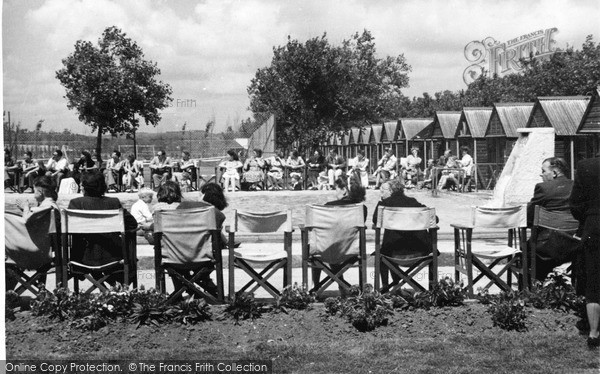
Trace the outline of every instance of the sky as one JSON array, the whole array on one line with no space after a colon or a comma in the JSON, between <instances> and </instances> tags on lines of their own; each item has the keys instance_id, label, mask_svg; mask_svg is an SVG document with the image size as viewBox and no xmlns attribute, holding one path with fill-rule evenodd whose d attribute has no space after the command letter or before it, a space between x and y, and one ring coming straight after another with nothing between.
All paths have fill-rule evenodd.
<instances>
[{"instance_id":1,"label":"sky","mask_svg":"<svg viewBox=\"0 0 600 374\"><path fill-rule=\"evenodd\" d=\"M188 130L202 130L213 116L216 121L215 131L220 131L250 116L247 89L257 69L270 65L273 47L286 44L288 36L301 42L326 33L331 44L338 44L367 28L375 38L378 57L403 55L411 66L410 86L402 91L409 97L446 90L454 91L466 88L462 74L469 64L464 54L466 44L490 37L502 42L542 29L555 27L559 30L553 36L557 48L574 47L579 50L587 35L593 34L597 44L600 37L600 0L479 1L475 0L347 0L314 0L298 1L255 0L235 1L213 0L196 1L186 0L4 0L2 10L3 111L11 111L11 118L32 131L40 119L44 119L43 130L61 131L66 128L77 133L90 134L90 129L78 120L76 111L67 109L64 89L55 77L55 72L63 66L61 60L73 52L75 42L82 39L96 43L105 28L115 24L142 47L146 58L156 63L161 70L160 79L173 87L173 105L162 112L162 121L156 128L143 126L140 131L162 132L180 130L185 122Z\"/></svg>"}]
</instances>

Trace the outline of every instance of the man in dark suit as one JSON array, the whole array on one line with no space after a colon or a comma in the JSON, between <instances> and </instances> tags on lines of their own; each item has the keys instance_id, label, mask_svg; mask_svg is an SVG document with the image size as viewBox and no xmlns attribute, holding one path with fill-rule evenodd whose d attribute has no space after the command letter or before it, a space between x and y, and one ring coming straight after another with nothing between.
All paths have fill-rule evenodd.
<instances>
[{"instance_id":1,"label":"man in dark suit","mask_svg":"<svg viewBox=\"0 0 600 374\"><path fill-rule=\"evenodd\" d=\"M535 207L536 205L551 211L569 211L569 199L573 185L573 181L567 178L568 171L568 166L565 160L558 157L552 157L543 161L541 175L543 182L536 184L534 191L534 195L528 205L528 225L530 228L533 222ZM572 260L572 254L575 249L575 242L568 242L561 236L550 230L538 229L536 260L536 272L535 276L537 280L544 281L546 277L554 268Z\"/></svg>"},{"instance_id":2,"label":"man in dark suit","mask_svg":"<svg viewBox=\"0 0 600 374\"><path fill-rule=\"evenodd\" d=\"M597 348L600 344L599 328L600 320L600 157L583 160L578 165L570 201L571 211L574 217L580 222L579 233L582 239L582 251L578 252L575 270L578 294L586 295L586 310L590 328L587 343L590 348Z\"/></svg>"},{"instance_id":3,"label":"man in dark suit","mask_svg":"<svg viewBox=\"0 0 600 374\"><path fill-rule=\"evenodd\" d=\"M426 230L420 231L405 231L385 230L381 248L381 254L397 258L403 258L408 259L426 256L432 252L432 245ZM378 203L373 215L373 221L375 225L377 221L377 214L379 206L398 207L426 207L415 199L404 194L404 186L400 180L396 179L384 183L381 187L382 200ZM381 264L381 276L383 286L387 286L389 269L383 264ZM399 281L399 276L392 272L392 278L394 282Z\"/></svg>"}]
</instances>

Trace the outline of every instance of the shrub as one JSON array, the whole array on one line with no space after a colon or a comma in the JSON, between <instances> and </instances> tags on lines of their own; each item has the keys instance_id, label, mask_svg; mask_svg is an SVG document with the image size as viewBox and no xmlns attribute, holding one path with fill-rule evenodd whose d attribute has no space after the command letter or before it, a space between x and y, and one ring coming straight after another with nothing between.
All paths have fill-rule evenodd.
<instances>
[{"instance_id":1,"label":"shrub","mask_svg":"<svg viewBox=\"0 0 600 374\"><path fill-rule=\"evenodd\" d=\"M234 318L237 324L240 320L252 319L253 320L260 317L262 314L262 306L258 304L255 300L253 293L238 293L235 297L229 304L226 308L224 312Z\"/></svg>"},{"instance_id":2,"label":"shrub","mask_svg":"<svg viewBox=\"0 0 600 374\"><path fill-rule=\"evenodd\" d=\"M430 291L417 292L401 289L389 297L395 309L407 309L411 308L424 309L429 309L432 307L457 306L463 305L466 293L463 289L463 285L454 283L450 278L447 277L439 282L435 283Z\"/></svg>"},{"instance_id":3,"label":"shrub","mask_svg":"<svg viewBox=\"0 0 600 374\"><path fill-rule=\"evenodd\" d=\"M167 311L167 315L175 322L185 324L183 325L194 324L211 319L212 315L209 306L204 299L199 300L195 300L193 296L188 299L172 307Z\"/></svg>"},{"instance_id":4,"label":"shrub","mask_svg":"<svg viewBox=\"0 0 600 374\"><path fill-rule=\"evenodd\" d=\"M523 331L527 330L525 323L527 316L524 310L525 303L518 293L509 292L500 294L496 301L490 301L488 311L492 316L493 325L509 331L513 330L518 331Z\"/></svg>"},{"instance_id":5,"label":"shrub","mask_svg":"<svg viewBox=\"0 0 600 374\"><path fill-rule=\"evenodd\" d=\"M325 302L325 307L328 314L335 315L339 312L340 316L344 317L357 329L362 332L372 330L379 326L387 325L388 321L388 317L392 314L392 302L375 291L368 287L364 293L358 292L358 295L352 296L345 298L328 298Z\"/></svg>"},{"instance_id":6,"label":"shrub","mask_svg":"<svg viewBox=\"0 0 600 374\"><path fill-rule=\"evenodd\" d=\"M314 304L315 298L307 290L306 286L298 287L298 283L294 283L294 285L285 287L281 295L277 300L277 307L282 309L289 308L299 310L303 310L308 308L312 302Z\"/></svg>"},{"instance_id":7,"label":"shrub","mask_svg":"<svg viewBox=\"0 0 600 374\"><path fill-rule=\"evenodd\" d=\"M12 290L6 291L5 302L5 320L15 320L16 318L15 312L19 307L21 303L21 299L19 295L18 295Z\"/></svg>"}]
</instances>

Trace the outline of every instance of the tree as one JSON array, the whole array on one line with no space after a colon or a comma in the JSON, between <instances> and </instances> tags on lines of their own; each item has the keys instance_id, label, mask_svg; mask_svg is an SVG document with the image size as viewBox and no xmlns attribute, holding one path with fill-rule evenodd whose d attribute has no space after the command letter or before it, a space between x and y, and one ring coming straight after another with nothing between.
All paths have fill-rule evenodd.
<instances>
[{"instance_id":1,"label":"tree","mask_svg":"<svg viewBox=\"0 0 600 374\"><path fill-rule=\"evenodd\" d=\"M366 29L362 34L355 33L350 40L344 40L340 46L331 46L325 34L302 43L289 37L286 45L274 48L271 65L258 70L247 89L250 96L250 107L255 117L262 116L266 113L274 114L277 122L277 146L289 149L296 142L300 149L316 146L323 139L332 133L346 131L350 126L379 120L397 112L402 98L401 89L408 86L408 73L411 69L402 55L380 59L376 57L374 39Z\"/></svg>"},{"instance_id":2,"label":"tree","mask_svg":"<svg viewBox=\"0 0 600 374\"><path fill-rule=\"evenodd\" d=\"M144 59L144 53L138 45L119 29L113 26L105 29L96 47L90 41L76 41L74 52L62 61L64 67L56 72L56 77L65 88L68 108L77 110L80 120L97 132L96 153L101 154L102 134L109 133L114 136L126 134L134 134L140 123L140 117L144 119L145 124L157 126L161 118L160 111L170 104L171 86L156 79L160 72L156 64Z\"/></svg>"},{"instance_id":3,"label":"tree","mask_svg":"<svg viewBox=\"0 0 600 374\"><path fill-rule=\"evenodd\" d=\"M522 73L509 75L502 77L490 77L484 74L468 86L465 96L469 105L476 106L489 106L496 102L531 102L540 96L565 96L590 95L600 83L600 45L593 42L593 38L589 35L579 51L570 48L565 51L558 51L551 55L549 59L540 59L533 55L521 61L525 68Z\"/></svg>"}]
</instances>

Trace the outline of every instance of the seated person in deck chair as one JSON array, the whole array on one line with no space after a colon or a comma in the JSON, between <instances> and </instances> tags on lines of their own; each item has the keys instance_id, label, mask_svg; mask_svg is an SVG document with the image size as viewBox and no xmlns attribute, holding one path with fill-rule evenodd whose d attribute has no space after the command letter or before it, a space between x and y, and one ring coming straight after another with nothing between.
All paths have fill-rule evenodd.
<instances>
[{"instance_id":1,"label":"seated person in deck chair","mask_svg":"<svg viewBox=\"0 0 600 374\"><path fill-rule=\"evenodd\" d=\"M110 234L81 234L73 235L73 248L81 248L82 252L72 253L71 258L73 260L88 265L96 266L123 259L119 234L112 233ZM91 210L102 210L123 209L122 205L118 198L113 198L104 196L107 190L107 187L104 175L99 171L94 170L81 175L81 187L84 196L72 199L69 204L68 209ZM124 208L125 231L132 231L136 229L138 225L136 219ZM114 278L110 277L107 281L112 284L117 281L123 281L122 276ZM135 278L136 274L134 270L131 274ZM131 262L132 265L135 269L135 263Z\"/></svg>"},{"instance_id":2,"label":"seated person in deck chair","mask_svg":"<svg viewBox=\"0 0 600 374\"><path fill-rule=\"evenodd\" d=\"M534 216L535 206L538 205L550 211L570 211L569 200L573 186L573 181L567 178L569 170L565 160L558 157L552 157L543 161L541 175L543 182L536 184L534 191L534 195L528 205L528 213L527 211L528 224L531 228ZM576 243L565 242L562 236L555 234L552 230L538 229L536 260L536 271L535 278L540 281L544 281L546 277L554 268L572 260L571 256L576 248Z\"/></svg>"},{"instance_id":3,"label":"seated person in deck chair","mask_svg":"<svg viewBox=\"0 0 600 374\"><path fill-rule=\"evenodd\" d=\"M432 245L427 234L426 230L409 232L405 231L385 230L381 248L381 254L387 256L397 258L408 259L422 257L429 255L432 251ZM373 216L373 222L377 223L377 214L379 206L399 207L426 207L415 199L404 194L404 186L400 180L395 179L384 183L381 187L381 200L375 209ZM388 275L389 269L382 262L381 267L381 275L383 287L388 285ZM399 276L392 272L392 278L394 282L399 281Z\"/></svg>"},{"instance_id":4,"label":"seated person in deck chair","mask_svg":"<svg viewBox=\"0 0 600 374\"><path fill-rule=\"evenodd\" d=\"M325 205L335 206L357 204L364 202L366 194L366 189L361 184L360 180L354 177L349 178L350 186L348 186L343 178L338 178L335 182L335 195L338 199L326 203ZM321 268L312 268L312 272L313 284L316 286L320 281ZM330 264L332 272L336 273L342 269L341 264ZM366 221L367 213L367 207L363 205L364 211L364 218ZM340 286L340 292L344 292ZM339 278L343 280L343 275Z\"/></svg>"}]
</instances>

